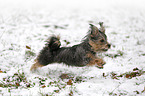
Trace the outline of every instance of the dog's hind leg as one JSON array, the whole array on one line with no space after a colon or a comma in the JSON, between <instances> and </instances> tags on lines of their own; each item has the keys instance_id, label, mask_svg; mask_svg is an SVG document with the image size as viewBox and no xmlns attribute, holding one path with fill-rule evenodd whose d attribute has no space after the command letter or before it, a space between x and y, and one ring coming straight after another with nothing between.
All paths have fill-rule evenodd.
<instances>
[{"instance_id":1,"label":"dog's hind leg","mask_svg":"<svg viewBox=\"0 0 145 96\"><path fill-rule=\"evenodd\" d=\"M45 66L51 63L53 63L54 55L53 57L53 52L59 49L61 44L59 40L59 37L54 36L50 37L50 38L46 45L40 52L36 60L34 61L37 62L33 64L30 70L32 71L37 69L37 68Z\"/></svg>"},{"instance_id":2,"label":"dog's hind leg","mask_svg":"<svg viewBox=\"0 0 145 96\"><path fill-rule=\"evenodd\" d=\"M45 66L41 64L36 60L36 62L31 66L30 71L35 71L37 68Z\"/></svg>"}]
</instances>

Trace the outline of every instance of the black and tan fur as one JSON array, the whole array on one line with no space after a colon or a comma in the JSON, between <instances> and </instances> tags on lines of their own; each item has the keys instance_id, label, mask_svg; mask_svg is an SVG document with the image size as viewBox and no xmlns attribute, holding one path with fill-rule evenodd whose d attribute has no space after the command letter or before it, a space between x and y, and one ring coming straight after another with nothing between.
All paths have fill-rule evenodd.
<instances>
[{"instance_id":1,"label":"black and tan fur","mask_svg":"<svg viewBox=\"0 0 145 96\"><path fill-rule=\"evenodd\" d=\"M83 41L83 42L77 45L75 45L71 47L61 47L60 48L61 44L58 37L54 36L50 37L50 38L46 45L40 52L36 60L36 63L32 65L31 70L34 70L38 68L38 67L42 67L56 62L57 63L62 63L62 62L68 65L73 66L79 66L77 67L86 66L90 66L94 65L100 68L103 68L103 66L105 63L102 58L97 57L96 53L106 51L110 48L110 44L107 41L107 36L105 34L105 29L103 25L103 22L100 23L100 29L99 29L95 26L91 24L90 23L90 28L89 32Z\"/></svg>"}]
</instances>

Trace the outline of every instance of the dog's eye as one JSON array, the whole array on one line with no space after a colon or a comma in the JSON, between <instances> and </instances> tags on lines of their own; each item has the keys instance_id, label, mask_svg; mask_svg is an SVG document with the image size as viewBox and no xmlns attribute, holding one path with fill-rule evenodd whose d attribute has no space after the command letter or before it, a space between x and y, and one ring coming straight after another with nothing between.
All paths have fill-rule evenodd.
<instances>
[{"instance_id":1,"label":"dog's eye","mask_svg":"<svg viewBox=\"0 0 145 96\"><path fill-rule=\"evenodd\" d=\"M100 42L104 42L104 39L101 39Z\"/></svg>"}]
</instances>

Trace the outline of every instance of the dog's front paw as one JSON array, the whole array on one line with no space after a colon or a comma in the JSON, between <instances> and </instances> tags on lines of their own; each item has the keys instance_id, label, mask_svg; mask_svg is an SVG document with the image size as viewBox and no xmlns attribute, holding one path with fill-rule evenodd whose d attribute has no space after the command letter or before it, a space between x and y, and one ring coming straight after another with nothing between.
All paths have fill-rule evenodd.
<instances>
[{"instance_id":1,"label":"dog's front paw","mask_svg":"<svg viewBox=\"0 0 145 96\"><path fill-rule=\"evenodd\" d=\"M96 64L95 63L96 67L97 67L101 69L103 69L103 65L105 65L107 63L101 59L97 59L95 60Z\"/></svg>"}]
</instances>

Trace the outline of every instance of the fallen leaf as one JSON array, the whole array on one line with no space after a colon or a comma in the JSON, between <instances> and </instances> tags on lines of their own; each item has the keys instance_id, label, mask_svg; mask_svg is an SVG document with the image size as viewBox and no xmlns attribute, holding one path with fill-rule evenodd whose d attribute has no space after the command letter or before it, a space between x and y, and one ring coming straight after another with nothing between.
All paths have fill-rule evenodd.
<instances>
[{"instance_id":1,"label":"fallen leaf","mask_svg":"<svg viewBox=\"0 0 145 96\"><path fill-rule=\"evenodd\" d=\"M0 71L0 73L3 73L3 71Z\"/></svg>"},{"instance_id":2,"label":"fallen leaf","mask_svg":"<svg viewBox=\"0 0 145 96\"><path fill-rule=\"evenodd\" d=\"M18 86L20 86L20 84L18 83L15 84Z\"/></svg>"},{"instance_id":3,"label":"fallen leaf","mask_svg":"<svg viewBox=\"0 0 145 96\"><path fill-rule=\"evenodd\" d=\"M67 83L67 85L72 85L73 84L71 78Z\"/></svg>"},{"instance_id":4,"label":"fallen leaf","mask_svg":"<svg viewBox=\"0 0 145 96\"><path fill-rule=\"evenodd\" d=\"M47 86L43 85L42 88L45 88Z\"/></svg>"},{"instance_id":5,"label":"fallen leaf","mask_svg":"<svg viewBox=\"0 0 145 96\"><path fill-rule=\"evenodd\" d=\"M26 45L27 50L28 49L30 49L32 48Z\"/></svg>"}]
</instances>

